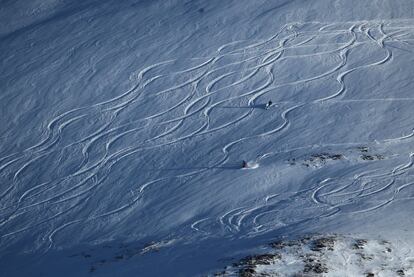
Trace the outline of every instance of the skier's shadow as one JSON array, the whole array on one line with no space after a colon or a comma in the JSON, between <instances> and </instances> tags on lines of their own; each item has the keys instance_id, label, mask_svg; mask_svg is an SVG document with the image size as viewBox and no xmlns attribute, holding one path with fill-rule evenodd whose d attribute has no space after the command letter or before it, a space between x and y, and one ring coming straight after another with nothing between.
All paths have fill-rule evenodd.
<instances>
[{"instance_id":1,"label":"skier's shadow","mask_svg":"<svg viewBox=\"0 0 414 277\"><path fill-rule=\"evenodd\" d=\"M216 108L233 109L252 109L250 108L257 109L264 109L265 111L266 107L266 104L255 104L257 105L247 106L217 106Z\"/></svg>"},{"instance_id":2,"label":"skier's shadow","mask_svg":"<svg viewBox=\"0 0 414 277\"><path fill-rule=\"evenodd\" d=\"M240 169L242 167L242 163L231 163L233 164L228 164L220 166L214 167L209 167L212 169L224 169L231 170Z\"/></svg>"},{"instance_id":3,"label":"skier's shadow","mask_svg":"<svg viewBox=\"0 0 414 277\"><path fill-rule=\"evenodd\" d=\"M167 168L144 168L140 170L144 171L178 171L187 170L201 170L216 169L229 170L233 170L242 168L242 164L240 163L235 163L233 164L229 164L218 166L213 166L207 167L209 166L203 167L187 167Z\"/></svg>"}]
</instances>

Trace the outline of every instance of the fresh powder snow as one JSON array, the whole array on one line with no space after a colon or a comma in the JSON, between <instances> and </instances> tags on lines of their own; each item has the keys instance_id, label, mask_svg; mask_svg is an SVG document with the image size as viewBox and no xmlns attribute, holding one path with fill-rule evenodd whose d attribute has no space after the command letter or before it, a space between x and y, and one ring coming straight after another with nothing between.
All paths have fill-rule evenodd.
<instances>
[{"instance_id":1,"label":"fresh powder snow","mask_svg":"<svg viewBox=\"0 0 414 277\"><path fill-rule=\"evenodd\" d=\"M0 7L0 276L357 276L414 276L414 2L410 0L253 0L127 0L123 1L107 0L2 0Z\"/></svg>"}]
</instances>

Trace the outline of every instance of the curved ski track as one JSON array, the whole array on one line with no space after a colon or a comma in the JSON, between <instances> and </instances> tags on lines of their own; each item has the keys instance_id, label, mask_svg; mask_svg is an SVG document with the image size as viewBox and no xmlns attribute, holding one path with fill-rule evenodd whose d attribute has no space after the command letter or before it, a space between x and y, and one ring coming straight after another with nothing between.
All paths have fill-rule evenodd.
<instances>
[{"instance_id":1,"label":"curved ski track","mask_svg":"<svg viewBox=\"0 0 414 277\"><path fill-rule=\"evenodd\" d=\"M0 237L4 240L38 228L48 248L53 246L56 235L67 227L76 224L81 224L115 215L127 217L137 204L151 192L150 188L168 181L197 177L226 164L235 145L271 137L275 139L295 124L290 114L300 112L301 108L312 105L323 105L331 101L341 102L347 91L346 76L361 69L368 70L392 61L393 53L386 43L391 41L403 43L405 35L414 33L414 28L388 26L388 22L357 22L335 23L327 25L319 23L297 23L284 26L278 33L268 39L237 48L238 41L221 46L211 57L191 58L185 61L192 65L178 71L171 71L175 64L182 61L173 59L150 65L140 70L131 88L110 99L61 112L46 123L39 142L19 152L6 154L0 158L0 173L8 182L2 185L0 193ZM414 153L410 153L408 162L397 166L388 172L377 174L367 172L351 177L330 178L317 182L310 180L306 189L284 194L271 194L224 212L215 218L200 218L189 224L192 231L208 236L218 232L217 227L229 235L239 234L251 236L298 222L289 219L287 203L294 201L305 210L302 221L323 216L329 217L344 213L368 213L391 204L398 199L398 194L413 185L414 181L406 176L413 163ZM180 174L139 180L134 184L130 184L133 195L122 203L113 204L83 217L76 217L77 212L112 184L107 180L113 173L113 168L126 161L134 165L134 155L145 155L161 148L167 153L169 148L176 147L195 139L221 135L235 126L254 120L258 105L281 88L300 86L317 81L331 82L335 80L340 88L327 95L314 95L312 101L281 105L280 122L274 124L273 128L252 134L249 130L228 142L223 141L219 154L213 161L203 168L189 170ZM280 63L292 59L305 59L324 56L336 56L339 63L314 76L285 82L279 82ZM57 172L66 150L79 154L77 165L72 167L63 174L50 174L49 179L31 178L30 173L42 164L42 159L51 159L57 163ZM348 56L350 51L360 45L368 45L378 50L378 60L348 69ZM236 117L230 116L218 125L213 125L215 110L226 105L236 108L247 105L248 109L241 109ZM140 113L140 117L129 121L121 120L121 116L139 109L146 105L153 107ZM315 44L314 40L337 35L344 35L349 39L344 42L330 42ZM322 46L324 50L302 54L292 55L286 51L311 49ZM385 140L381 143L398 143L413 137L414 131L409 135ZM69 137L65 130L79 130L80 138ZM352 204L365 201L364 209L354 210ZM256 162L266 159L277 152L260 156ZM32 222L31 217L35 212L40 218ZM374 196L382 202L367 201ZM169 84L164 88L156 88L157 84ZM170 95L174 95L176 102L167 100ZM92 125L85 124L85 120L96 123ZM140 165L135 164L138 171Z\"/></svg>"}]
</instances>

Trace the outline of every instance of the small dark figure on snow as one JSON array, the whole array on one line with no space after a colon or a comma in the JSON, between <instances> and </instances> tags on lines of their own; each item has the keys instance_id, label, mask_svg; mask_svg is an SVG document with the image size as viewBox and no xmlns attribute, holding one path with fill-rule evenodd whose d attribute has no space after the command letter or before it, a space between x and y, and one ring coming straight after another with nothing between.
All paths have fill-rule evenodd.
<instances>
[{"instance_id":1,"label":"small dark figure on snow","mask_svg":"<svg viewBox=\"0 0 414 277\"><path fill-rule=\"evenodd\" d=\"M248 166L246 161L244 159L242 162L242 168L247 168Z\"/></svg>"},{"instance_id":2,"label":"small dark figure on snow","mask_svg":"<svg viewBox=\"0 0 414 277\"><path fill-rule=\"evenodd\" d=\"M268 110L272 104L272 101L270 100L266 103L265 108L267 110Z\"/></svg>"}]
</instances>

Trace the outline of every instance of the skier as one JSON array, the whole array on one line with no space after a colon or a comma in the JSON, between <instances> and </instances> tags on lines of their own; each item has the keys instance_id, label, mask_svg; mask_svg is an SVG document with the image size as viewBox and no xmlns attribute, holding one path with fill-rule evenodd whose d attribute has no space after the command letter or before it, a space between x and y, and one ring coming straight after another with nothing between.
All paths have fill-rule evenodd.
<instances>
[{"instance_id":1,"label":"skier","mask_svg":"<svg viewBox=\"0 0 414 277\"><path fill-rule=\"evenodd\" d=\"M266 103L265 108L267 110L268 110L272 104L272 101L270 100Z\"/></svg>"},{"instance_id":2,"label":"skier","mask_svg":"<svg viewBox=\"0 0 414 277\"><path fill-rule=\"evenodd\" d=\"M242 162L242 168L247 168L248 166L246 161L244 159Z\"/></svg>"}]
</instances>

